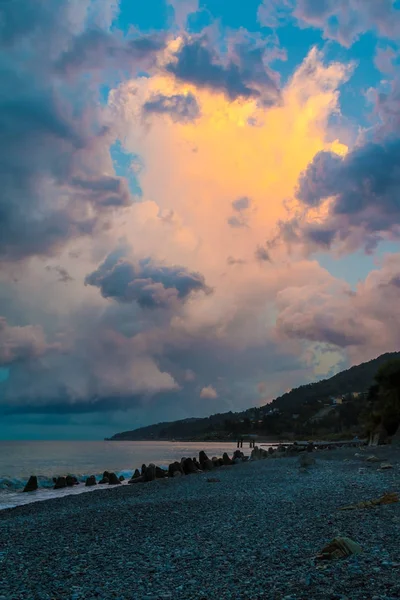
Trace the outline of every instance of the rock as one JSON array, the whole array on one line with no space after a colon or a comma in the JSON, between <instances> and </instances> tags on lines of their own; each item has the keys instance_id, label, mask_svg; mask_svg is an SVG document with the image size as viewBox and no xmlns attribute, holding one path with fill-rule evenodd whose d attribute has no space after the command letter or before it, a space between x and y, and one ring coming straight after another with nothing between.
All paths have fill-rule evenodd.
<instances>
[{"instance_id":1,"label":"rock","mask_svg":"<svg viewBox=\"0 0 400 600\"><path fill-rule=\"evenodd\" d=\"M79 483L76 477L71 475L67 475L66 478L66 485L69 487L71 487L78 484Z\"/></svg>"},{"instance_id":2,"label":"rock","mask_svg":"<svg viewBox=\"0 0 400 600\"><path fill-rule=\"evenodd\" d=\"M99 484L109 484L109 479L110 478L102 476L104 477L99 481Z\"/></svg>"},{"instance_id":3,"label":"rock","mask_svg":"<svg viewBox=\"0 0 400 600\"><path fill-rule=\"evenodd\" d=\"M202 463L202 470L206 471L210 471L214 469L214 463L212 462L213 461L209 459Z\"/></svg>"},{"instance_id":4,"label":"rock","mask_svg":"<svg viewBox=\"0 0 400 600\"><path fill-rule=\"evenodd\" d=\"M66 477L62 476L63 477L58 477L55 484L54 489L61 489L67 487Z\"/></svg>"},{"instance_id":5,"label":"rock","mask_svg":"<svg viewBox=\"0 0 400 600\"><path fill-rule=\"evenodd\" d=\"M38 484L37 477L35 476L30 476L30 477L26 485L25 486L23 491L25 492L29 492L34 491L38 489Z\"/></svg>"},{"instance_id":6,"label":"rock","mask_svg":"<svg viewBox=\"0 0 400 600\"><path fill-rule=\"evenodd\" d=\"M224 453L222 458L224 466L225 465L231 465L233 464L232 460L228 455L226 452Z\"/></svg>"},{"instance_id":7,"label":"rock","mask_svg":"<svg viewBox=\"0 0 400 600\"><path fill-rule=\"evenodd\" d=\"M385 463L381 463L380 468L380 470L386 470L393 469L393 465L388 462L383 462Z\"/></svg>"},{"instance_id":8,"label":"rock","mask_svg":"<svg viewBox=\"0 0 400 600\"><path fill-rule=\"evenodd\" d=\"M273 455L275 452L274 448L270 447L268 449L268 453L269 455Z\"/></svg>"},{"instance_id":9,"label":"rock","mask_svg":"<svg viewBox=\"0 0 400 600\"><path fill-rule=\"evenodd\" d=\"M110 472L109 475L109 485L119 485L122 483L114 472Z\"/></svg>"},{"instance_id":10,"label":"rock","mask_svg":"<svg viewBox=\"0 0 400 600\"><path fill-rule=\"evenodd\" d=\"M195 465L198 470L201 470L201 466L196 457L194 457L193 460L194 465Z\"/></svg>"},{"instance_id":11,"label":"rock","mask_svg":"<svg viewBox=\"0 0 400 600\"><path fill-rule=\"evenodd\" d=\"M85 486L93 486L97 484L96 479L94 475L91 475L86 479Z\"/></svg>"},{"instance_id":12,"label":"rock","mask_svg":"<svg viewBox=\"0 0 400 600\"><path fill-rule=\"evenodd\" d=\"M204 463L209 460L209 459L207 455L204 451L200 451L199 454L199 462L203 469L203 463Z\"/></svg>"},{"instance_id":13,"label":"rock","mask_svg":"<svg viewBox=\"0 0 400 600\"><path fill-rule=\"evenodd\" d=\"M136 468L133 474L131 479L134 479L140 477L141 475L140 471L137 469Z\"/></svg>"},{"instance_id":14,"label":"rock","mask_svg":"<svg viewBox=\"0 0 400 600\"><path fill-rule=\"evenodd\" d=\"M119 476L119 481L122 482L125 480L125 477L122 475Z\"/></svg>"},{"instance_id":15,"label":"rock","mask_svg":"<svg viewBox=\"0 0 400 600\"><path fill-rule=\"evenodd\" d=\"M198 470L196 466L191 458L185 458L182 463L181 462L183 471L186 475L193 474L198 472Z\"/></svg>"},{"instance_id":16,"label":"rock","mask_svg":"<svg viewBox=\"0 0 400 600\"><path fill-rule=\"evenodd\" d=\"M132 484L141 483L145 481L145 480L144 476L140 475L137 477L131 478L128 482L128 484Z\"/></svg>"},{"instance_id":17,"label":"rock","mask_svg":"<svg viewBox=\"0 0 400 600\"><path fill-rule=\"evenodd\" d=\"M170 464L168 468L168 473L169 477L173 477L177 471L178 472L181 474L183 474L182 465L178 461L174 461L176 462Z\"/></svg>"},{"instance_id":18,"label":"rock","mask_svg":"<svg viewBox=\"0 0 400 600\"><path fill-rule=\"evenodd\" d=\"M212 478L207 478L207 482L210 483L215 483L220 482L220 479L219 479L215 477L210 477Z\"/></svg>"},{"instance_id":19,"label":"rock","mask_svg":"<svg viewBox=\"0 0 400 600\"><path fill-rule=\"evenodd\" d=\"M214 468L218 468L220 466L219 461L220 460L216 457L212 457L211 462L212 460L213 466Z\"/></svg>"},{"instance_id":20,"label":"rock","mask_svg":"<svg viewBox=\"0 0 400 600\"><path fill-rule=\"evenodd\" d=\"M109 475L110 475L108 471L104 471L103 474L102 478L104 479L105 478L109 479Z\"/></svg>"},{"instance_id":21,"label":"rock","mask_svg":"<svg viewBox=\"0 0 400 600\"><path fill-rule=\"evenodd\" d=\"M144 475L147 467L146 466L145 464L142 464L141 471L141 475Z\"/></svg>"},{"instance_id":22,"label":"rock","mask_svg":"<svg viewBox=\"0 0 400 600\"><path fill-rule=\"evenodd\" d=\"M155 480L156 478L156 467L154 464L150 463L147 467L144 474L144 478L145 482L150 482Z\"/></svg>"},{"instance_id":23,"label":"rock","mask_svg":"<svg viewBox=\"0 0 400 600\"><path fill-rule=\"evenodd\" d=\"M361 553L362 549L360 545L349 538L345 537L338 537L333 539L330 543L326 545L316 557L317 560L333 560L347 557L351 555L356 555Z\"/></svg>"},{"instance_id":24,"label":"rock","mask_svg":"<svg viewBox=\"0 0 400 600\"><path fill-rule=\"evenodd\" d=\"M314 458L307 452L308 453L304 453L300 454L299 459L299 466L304 468L315 464L316 462L315 458Z\"/></svg>"},{"instance_id":25,"label":"rock","mask_svg":"<svg viewBox=\"0 0 400 600\"><path fill-rule=\"evenodd\" d=\"M234 451L233 458L233 462L235 459L239 459L242 460L244 457L244 453L238 449Z\"/></svg>"},{"instance_id":26,"label":"rock","mask_svg":"<svg viewBox=\"0 0 400 600\"><path fill-rule=\"evenodd\" d=\"M372 462L372 463L376 462L380 462L380 460L377 456L373 455L371 455L366 458L366 462Z\"/></svg>"},{"instance_id":27,"label":"rock","mask_svg":"<svg viewBox=\"0 0 400 600\"><path fill-rule=\"evenodd\" d=\"M175 471L173 474L174 479L176 477L181 477L182 475L183 474L179 471Z\"/></svg>"},{"instance_id":28,"label":"rock","mask_svg":"<svg viewBox=\"0 0 400 600\"><path fill-rule=\"evenodd\" d=\"M155 468L156 476L157 479L161 479L167 476L167 471L166 471L160 467L156 466Z\"/></svg>"}]
</instances>

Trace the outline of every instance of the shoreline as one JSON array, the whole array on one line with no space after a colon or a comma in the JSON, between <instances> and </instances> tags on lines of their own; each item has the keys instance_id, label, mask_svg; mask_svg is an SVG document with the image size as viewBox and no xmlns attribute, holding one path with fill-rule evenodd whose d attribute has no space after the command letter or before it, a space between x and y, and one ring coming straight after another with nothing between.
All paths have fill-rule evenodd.
<instances>
[{"instance_id":1,"label":"shoreline","mask_svg":"<svg viewBox=\"0 0 400 600\"><path fill-rule=\"evenodd\" d=\"M3 581L0 593L8 600L95 599L144 600L360 600L365 598L394 599L400 596L399 570L400 566L400 503L359 511L337 511L340 506L372 499L388 491L399 491L400 451L389 446L360 451L360 458L353 449L314 452L317 464L301 472L297 457L250 461L217 469L210 473L163 479L139 485L108 487L93 495L81 494L26 505L0 512L0 577ZM313 559L323 546L338 534L350 537L364 548L362 554L319 566ZM368 454L376 454L382 461L390 460L394 469L379 471L380 463L366 463Z\"/></svg>"}]
</instances>

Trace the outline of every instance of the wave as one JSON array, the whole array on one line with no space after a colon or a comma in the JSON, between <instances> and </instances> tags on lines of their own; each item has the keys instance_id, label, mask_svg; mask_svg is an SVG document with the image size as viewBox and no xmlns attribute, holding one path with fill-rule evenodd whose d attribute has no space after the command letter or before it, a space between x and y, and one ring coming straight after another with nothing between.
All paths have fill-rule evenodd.
<instances>
[{"instance_id":1,"label":"wave","mask_svg":"<svg viewBox=\"0 0 400 600\"><path fill-rule=\"evenodd\" d=\"M16 477L12 478L6 477L0 478L0 491L14 491L23 490L29 478L30 477L21 477L23 478ZM38 483L38 487L45 489L52 489L54 486L53 476L37 475ZM76 473L69 473L67 474L76 477L80 484L84 484L86 480L92 473L74 474ZM125 479L129 479L133 475L133 470L124 470L115 472L118 477L122 475ZM98 483L103 478L103 472L94 474Z\"/></svg>"}]
</instances>

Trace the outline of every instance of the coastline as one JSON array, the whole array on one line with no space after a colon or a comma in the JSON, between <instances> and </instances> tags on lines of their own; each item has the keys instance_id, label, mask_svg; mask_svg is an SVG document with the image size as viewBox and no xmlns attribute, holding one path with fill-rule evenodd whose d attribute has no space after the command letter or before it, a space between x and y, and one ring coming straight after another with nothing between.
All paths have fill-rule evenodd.
<instances>
[{"instance_id":1,"label":"coastline","mask_svg":"<svg viewBox=\"0 0 400 600\"><path fill-rule=\"evenodd\" d=\"M399 491L399 449L382 447L362 452L361 458L356 458L354 449L315 452L317 464L303 472L298 467L298 457L261 460L216 469L212 472L128 486L107 487L94 494L82 494L38 502L0 512L0 596L7 599L59 599L108 598L148 600L166 599L181 600L235 600L330 599L395 598L400 596L399 568L400 564L400 503L362 511L337 511L340 506L375 498L388 491ZM318 568L312 560L327 542L338 534L351 537L364 548L362 554ZM393 463L394 469L379 472L379 464L365 462L365 457L372 453ZM220 481L208 482L211 477Z\"/></svg>"}]
</instances>

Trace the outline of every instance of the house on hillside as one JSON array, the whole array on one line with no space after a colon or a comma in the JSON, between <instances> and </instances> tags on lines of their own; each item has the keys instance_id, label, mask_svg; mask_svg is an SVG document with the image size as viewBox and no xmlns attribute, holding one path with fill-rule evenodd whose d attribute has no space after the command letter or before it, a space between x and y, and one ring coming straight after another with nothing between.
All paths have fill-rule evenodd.
<instances>
[{"instance_id":1,"label":"house on hillside","mask_svg":"<svg viewBox=\"0 0 400 600\"><path fill-rule=\"evenodd\" d=\"M330 397L330 401L332 405L339 405L343 404L343 396L338 396L336 397Z\"/></svg>"}]
</instances>

